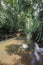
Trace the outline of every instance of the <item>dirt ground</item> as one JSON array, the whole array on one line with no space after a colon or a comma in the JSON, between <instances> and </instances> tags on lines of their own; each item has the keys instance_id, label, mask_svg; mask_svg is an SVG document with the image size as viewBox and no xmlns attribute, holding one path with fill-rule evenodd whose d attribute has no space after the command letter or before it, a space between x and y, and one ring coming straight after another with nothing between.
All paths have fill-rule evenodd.
<instances>
[{"instance_id":1,"label":"dirt ground","mask_svg":"<svg viewBox=\"0 0 43 65\"><path fill-rule=\"evenodd\" d=\"M25 52L24 51L21 53L21 51L18 51L18 48L16 48L14 49L14 45L19 43L19 44L23 44L25 42L24 40L16 40L13 38L8 40L5 40L6 41L0 42L0 65L31 65L31 59L30 59L30 55L28 54L28 52ZM10 54L8 54L9 50L6 51L5 49L6 49L6 46L9 46L10 48L9 49L10 49ZM16 53L14 51L16 49L17 52ZM11 54L11 52L13 53ZM31 55L31 52L30 52ZM11 45L11 46L10 46ZM11 55L10 54L11 54ZM42 56L43 57L43 56ZM43 59L43 58L42 58ZM38 65L38 64L37 65Z\"/></svg>"}]
</instances>

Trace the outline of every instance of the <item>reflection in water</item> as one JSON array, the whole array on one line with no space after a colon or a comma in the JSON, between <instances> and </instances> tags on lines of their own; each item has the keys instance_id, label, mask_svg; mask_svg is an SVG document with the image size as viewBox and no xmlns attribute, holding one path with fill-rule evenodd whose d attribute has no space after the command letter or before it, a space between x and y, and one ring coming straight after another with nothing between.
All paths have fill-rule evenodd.
<instances>
[{"instance_id":1,"label":"reflection in water","mask_svg":"<svg viewBox=\"0 0 43 65\"><path fill-rule=\"evenodd\" d=\"M16 62L16 64L14 63L14 65L27 65L28 64L28 65L43 65L42 63L42 60L39 53L39 51L41 53L41 51L37 43L35 43L35 48L34 51L33 50L30 50L29 46L27 44L20 44L21 45L17 44L15 45L15 44L12 44L7 46L7 45L5 50L8 52L9 55L15 54L14 55L17 55L20 56L20 61L17 60ZM15 59L15 58L14 58ZM14 61L15 62L15 61ZM18 61L18 62L17 62ZM20 63L20 64L19 64Z\"/></svg>"}]
</instances>

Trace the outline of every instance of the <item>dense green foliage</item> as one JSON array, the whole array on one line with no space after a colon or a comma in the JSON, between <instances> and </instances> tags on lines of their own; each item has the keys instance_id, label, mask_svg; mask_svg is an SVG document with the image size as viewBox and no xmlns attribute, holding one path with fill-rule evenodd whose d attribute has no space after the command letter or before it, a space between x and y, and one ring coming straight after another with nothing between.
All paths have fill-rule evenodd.
<instances>
[{"instance_id":1,"label":"dense green foliage","mask_svg":"<svg viewBox=\"0 0 43 65\"><path fill-rule=\"evenodd\" d=\"M18 5L17 2L14 2L14 6L11 5L12 2L11 3L9 1L7 2L7 1L4 0L1 0L1 5L0 5L1 7L0 7L0 14L1 16L0 16L0 27L2 31L4 30L5 31L4 29L6 29L7 31L6 32L9 31L10 34L11 32L17 32L19 29L21 30L24 29L25 25L23 24L25 22L23 20L25 15L22 12L19 14L19 11L18 11ZM23 22L21 23L21 22ZM8 2L9 2L9 3ZM3 28L4 28L4 29ZM3 29L3 30L2 29ZM7 30L8 29L8 30Z\"/></svg>"},{"instance_id":2,"label":"dense green foliage","mask_svg":"<svg viewBox=\"0 0 43 65\"><path fill-rule=\"evenodd\" d=\"M38 42L42 40L43 40L43 0L0 0L0 33L3 32L1 33L10 34L15 33L19 31L23 31L26 35L26 39L31 40L29 39L34 38L34 41Z\"/></svg>"}]
</instances>

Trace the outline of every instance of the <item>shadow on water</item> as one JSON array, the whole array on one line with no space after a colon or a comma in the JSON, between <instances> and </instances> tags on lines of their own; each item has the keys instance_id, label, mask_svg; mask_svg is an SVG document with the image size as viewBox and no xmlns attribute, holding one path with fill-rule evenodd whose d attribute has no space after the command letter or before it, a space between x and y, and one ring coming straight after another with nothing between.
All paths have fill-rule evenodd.
<instances>
[{"instance_id":1,"label":"shadow on water","mask_svg":"<svg viewBox=\"0 0 43 65\"><path fill-rule=\"evenodd\" d=\"M25 51L22 47L22 44L21 46L19 45L12 44L5 47L7 48L5 49L8 54L11 55L13 54L21 56L22 57L18 60L17 61L14 65L20 65L21 62L21 64L22 65L22 64L27 65L28 62L28 65L30 65L30 60L29 53Z\"/></svg>"},{"instance_id":2,"label":"shadow on water","mask_svg":"<svg viewBox=\"0 0 43 65\"><path fill-rule=\"evenodd\" d=\"M6 46L6 49L5 49L9 55L16 54L22 53L21 52L21 47L18 45L13 44Z\"/></svg>"},{"instance_id":3,"label":"shadow on water","mask_svg":"<svg viewBox=\"0 0 43 65\"><path fill-rule=\"evenodd\" d=\"M6 51L9 55L16 54L14 55L19 55L21 58L16 61L17 62L12 65L31 65L32 55L32 51L28 51L23 49L22 46L13 44L6 46L5 52ZM34 65L40 65L40 64L36 62L36 64ZM13 61L14 61L14 60L13 59ZM42 63L42 65L43 65L43 64Z\"/></svg>"}]
</instances>

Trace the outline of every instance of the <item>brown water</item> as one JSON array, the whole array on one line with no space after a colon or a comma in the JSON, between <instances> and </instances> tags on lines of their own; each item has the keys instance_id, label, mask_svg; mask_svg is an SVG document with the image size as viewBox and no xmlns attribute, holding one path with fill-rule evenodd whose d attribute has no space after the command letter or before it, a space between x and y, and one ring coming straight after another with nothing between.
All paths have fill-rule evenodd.
<instances>
[{"instance_id":1,"label":"brown water","mask_svg":"<svg viewBox=\"0 0 43 65\"><path fill-rule=\"evenodd\" d=\"M2 42L0 42L0 59L1 63L4 63L4 65L6 64L7 65L31 65L31 59L33 58L30 59L29 53L31 56L32 52L33 51L29 51L29 52L23 50L22 54L21 51L18 55L17 53L15 54L9 55L5 50L6 46L13 44L15 44L13 45L20 43L18 44L23 44L24 42L24 40L15 40L13 37L12 39L6 40ZM43 56L41 56L42 58L43 61ZM38 65L38 63L35 64ZM1 64L0 63L0 65L1 65ZM39 65L40 65L40 64L39 63Z\"/></svg>"}]
</instances>

